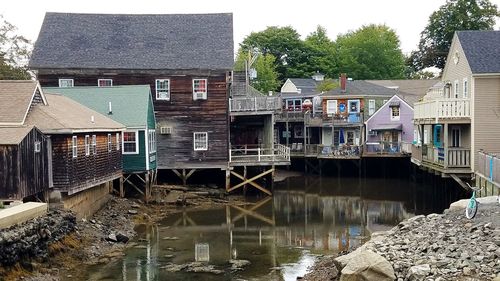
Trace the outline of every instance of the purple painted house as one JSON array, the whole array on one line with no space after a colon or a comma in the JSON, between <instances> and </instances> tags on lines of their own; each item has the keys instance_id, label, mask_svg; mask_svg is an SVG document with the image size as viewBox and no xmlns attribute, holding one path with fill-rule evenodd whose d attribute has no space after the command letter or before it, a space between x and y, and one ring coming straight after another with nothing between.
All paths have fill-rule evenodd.
<instances>
[{"instance_id":1,"label":"purple painted house","mask_svg":"<svg viewBox=\"0 0 500 281\"><path fill-rule=\"evenodd\" d=\"M365 122L366 132L366 142L363 151L363 156L368 157L392 157L407 156L411 151L411 143L413 140L413 109L410 105L397 95L394 95Z\"/></svg>"}]
</instances>

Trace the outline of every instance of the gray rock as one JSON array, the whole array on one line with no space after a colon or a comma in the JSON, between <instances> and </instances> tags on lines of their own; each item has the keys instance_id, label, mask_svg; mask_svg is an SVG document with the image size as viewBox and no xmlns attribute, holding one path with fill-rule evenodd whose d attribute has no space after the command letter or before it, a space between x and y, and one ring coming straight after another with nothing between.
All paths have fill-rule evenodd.
<instances>
[{"instance_id":1,"label":"gray rock","mask_svg":"<svg viewBox=\"0 0 500 281\"><path fill-rule=\"evenodd\" d=\"M113 233L111 233L111 235L110 233L106 239L108 241L114 242L118 242L116 235Z\"/></svg>"},{"instance_id":2,"label":"gray rock","mask_svg":"<svg viewBox=\"0 0 500 281\"><path fill-rule=\"evenodd\" d=\"M423 280L430 274L431 270L430 265L428 264L420 264L422 265L417 265L410 267L406 278L411 281L417 281Z\"/></svg>"},{"instance_id":3,"label":"gray rock","mask_svg":"<svg viewBox=\"0 0 500 281\"><path fill-rule=\"evenodd\" d=\"M247 260L236 260L232 259L228 261L231 265L231 270L235 271L244 269L242 268L251 264L251 262Z\"/></svg>"},{"instance_id":4,"label":"gray rock","mask_svg":"<svg viewBox=\"0 0 500 281\"><path fill-rule=\"evenodd\" d=\"M138 211L136 210L128 210L128 213L131 214L138 214Z\"/></svg>"},{"instance_id":5,"label":"gray rock","mask_svg":"<svg viewBox=\"0 0 500 281\"><path fill-rule=\"evenodd\" d=\"M346 266L342 269L340 281L372 280L382 280L392 281L396 279L396 277L392 265L384 258L378 254L371 251L366 250L359 253L350 259Z\"/></svg>"}]
</instances>

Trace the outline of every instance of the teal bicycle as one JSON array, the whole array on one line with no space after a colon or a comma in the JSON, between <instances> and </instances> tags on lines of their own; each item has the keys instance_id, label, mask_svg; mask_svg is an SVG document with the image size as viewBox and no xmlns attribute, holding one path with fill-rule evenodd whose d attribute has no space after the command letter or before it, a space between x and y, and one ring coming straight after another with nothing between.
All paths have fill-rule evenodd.
<instances>
[{"instance_id":1,"label":"teal bicycle","mask_svg":"<svg viewBox=\"0 0 500 281\"><path fill-rule=\"evenodd\" d=\"M471 187L467 182L467 184L472 191L472 196L467 204L465 211L465 216L469 219L473 219L477 213L478 207L479 202L476 199L476 192L480 191L483 188L481 187Z\"/></svg>"}]
</instances>

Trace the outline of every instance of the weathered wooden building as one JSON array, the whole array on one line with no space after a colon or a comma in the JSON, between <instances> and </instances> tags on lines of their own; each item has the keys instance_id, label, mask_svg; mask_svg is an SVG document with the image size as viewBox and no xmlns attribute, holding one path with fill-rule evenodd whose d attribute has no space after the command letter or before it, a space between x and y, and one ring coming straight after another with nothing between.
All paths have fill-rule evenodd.
<instances>
[{"instance_id":1,"label":"weathered wooden building","mask_svg":"<svg viewBox=\"0 0 500 281\"><path fill-rule=\"evenodd\" d=\"M223 169L227 167L228 159L229 120L228 105L230 72L233 66L234 55L232 14L201 14L139 15L47 13L37 40L29 66L36 72L42 86L68 87L77 86L103 86L148 84L151 88L157 125L157 168L173 170L185 180L196 169L216 168Z\"/></svg>"},{"instance_id":2,"label":"weathered wooden building","mask_svg":"<svg viewBox=\"0 0 500 281\"><path fill-rule=\"evenodd\" d=\"M123 163L123 169L124 177L122 181L126 182L134 187L148 199L151 183L156 175L156 141L155 120L152 99L149 85L136 85L132 86L123 86L101 87L94 86L78 87L55 88L47 87L43 88L44 92L49 93L58 93L74 100L81 104L98 112L126 126L121 142L121 148ZM120 192L123 196L123 187Z\"/></svg>"},{"instance_id":3,"label":"weathered wooden building","mask_svg":"<svg viewBox=\"0 0 500 281\"><path fill-rule=\"evenodd\" d=\"M25 120L33 103L47 103L42 97L38 83L34 81L14 81L4 80L0 82L0 200L4 201L17 200L22 200L31 196L35 196L43 200L49 187L48 166L48 154L46 137L36 128L32 126L25 126Z\"/></svg>"}]
</instances>

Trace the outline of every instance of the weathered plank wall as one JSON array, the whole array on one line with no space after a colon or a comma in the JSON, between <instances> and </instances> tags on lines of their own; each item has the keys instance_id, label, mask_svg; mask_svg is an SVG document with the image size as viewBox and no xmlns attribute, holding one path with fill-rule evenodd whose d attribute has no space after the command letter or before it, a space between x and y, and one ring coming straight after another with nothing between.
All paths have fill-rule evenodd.
<instances>
[{"instance_id":1,"label":"weathered plank wall","mask_svg":"<svg viewBox=\"0 0 500 281\"><path fill-rule=\"evenodd\" d=\"M72 135L51 135L53 151L52 157L53 161L53 174L54 188L63 191L80 190L82 186L90 187L108 180L118 174L122 172L122 155L120 150L116 150L116 145L115 132L110 132L112 136L112 149L108 152L107 143L107 133L95 133L97 142L97 154L93 154L91 148L90 155L85 155L85 133L74 135L77 136L77 149L78 151L76 159L72 157ZM91 144L93 133L88 133Z\"/></svg>"},{"instance_id":2,"label":"weathered plank wall","mask_svg":"<svg viewBox=\"0 0 500 281\"><path fill-rule=\"evenodd\" d=\"M58 87L58 78L73 78L75 86L97 86L97 79L109 78L113 80L113 85L140 85L149 84L151 88L157 126L170 126L174 129L171 135L161 135L157 129L157 165L159 169L180 168L187 168L204 164L210 167L211 163L218 165L228 161L229 124L228 105L228 72L221 70L213 70L207 71L199 70L183 71L153 70L149 71L115 70L39 70L38 78L42 86L53 86ZM208 79L208 89L207 100L193 100L192 91L192 78ZM171 97L170 101L156 100L155 89L155 79L170 79L170 84ZM208 151L193 151L193 132L208 132Z\"/></svg>"},{"instance_id":3,"label":"weathered plank wall","mask_svg":"<svg viewBox=\"0 0 500 281\"><path fill-rule=\"evenodd\" d=\"M0 145L0 198L5 199L10 199L21 200L26 197L45 191L48 187L48 170L47 145L45 137L37 130L33 129L27 135L19 145ZM35 152L34 147L36 142L40 142L41 146L40 152Z\"/></svg>"}]
</instances>

